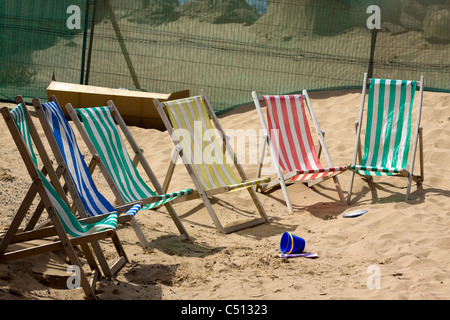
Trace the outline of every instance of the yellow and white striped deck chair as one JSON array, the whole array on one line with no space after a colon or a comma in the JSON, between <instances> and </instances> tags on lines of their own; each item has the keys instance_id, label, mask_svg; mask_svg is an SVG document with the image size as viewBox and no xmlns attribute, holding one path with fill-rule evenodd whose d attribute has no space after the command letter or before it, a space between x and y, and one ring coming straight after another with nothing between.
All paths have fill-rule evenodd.
<instances>
[{"instance_id":1,"label":"yellow and white striped deck chair","mask_svg":"<svg viewBox=\"0 0 450 320\"><path fill-rule=\"evenodd\" d=\"M155 105L175 145L175 152L170 165L163 188L167 190L178 156L181 157L188 172L216 227L224 233L229 233L268 222L269 220L252 186L271 181L269 177L249 180L232 149L220 124L205 94L202 90L200 95L161 103L154 98ZM256 206L261 217L253 220L224 228L215 213L208 198L212 195L240 189L247 189ZM229 162L233 163L238 172L240 179L234 172ZM227 150L231 160L227 160Z\"/></svg>"}]
</instances>

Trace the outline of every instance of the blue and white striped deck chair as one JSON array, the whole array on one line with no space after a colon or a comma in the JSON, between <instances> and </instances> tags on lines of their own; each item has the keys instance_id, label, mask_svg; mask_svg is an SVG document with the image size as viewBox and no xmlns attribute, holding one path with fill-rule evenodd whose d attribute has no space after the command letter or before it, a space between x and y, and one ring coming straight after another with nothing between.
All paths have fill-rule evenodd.
<instances>
[{"instance_id":1,"label":"blue and white striped deck chair","mask_svg":"<svg viewBox=\"0 0 450 320\"><path fill-rule=\"evenodd\" d=\"M408 178L408 183L405 201L409 198L412 180L423 182L423 165L422 130L420 123L422 108L423 86L423 77L418 81L397 80L389 79L368 79L365 73L360 114L357 124L357 136L354 157L351 168L351 175L347 202L350 203L354 177L355 173L369 177L380 176L398 176ZM362 122L364 114L364 105L366 86L369 85L363 154L361 155L360 137L362 129ZM417 86L420 90L415 129L412 133L413 106ZM419 142L420 151L420 176L413 175L416 152ZM356 163L359 156L360 161Z\"/></svg>"},{"instance_id":2,"label":"blue and white striped deck chair","mask_svg":"<svg viewBox=\"0 0 450 320\"><path fill-rule=\"evenodd\" d=\"M82 269L81 264L73 248L80 244L92 270L98 270L96 263L86 244L91 243L95 249L97 240L111 238L120 257L111 269L108 265L103 255L96 255L105 272L105 263L109 276L118 271L128 260L116 234L117 222L117 212L111 212L95 218L79 220L74 215L65 201L39 169L36 154L33 147L33 141L42 159L44 148L35 128L31 121L29 114L23 103L19 103L12 111L5 107L1 111L33 182L32 186L28 192L5 235L0 238L0 262L13 260L42 253L63 249L68 256L71 264L79 266L81 272L80 276L81 284L88 298L95 299L95 293ZM33 200L38 193L49 215L52 226L25 231L26 235L18 233L20 225L24 219ZM31 246L14 251L6 252L9 244L22 241L17 239L24 241L46 238L57 235L59 241ZM50 177L56 177L56 172L49 172L53 169L45 165ZM52 179L53 183L59 183Z\"/></svg>"},{"instance_id":3,"label":"blue and white striped deck chair","mask_svg":"<svg viewBox=\"0 0 450 320\"><path fill-rule=\"evenodd\" d=\"M180 233L189 239L188 234L172 205L174 201L184 200L193 193L194 189L184 189L168 193L164 191L143 154L142 150L138 145L113 102L108 101L106 106L81 108L74 109L70 103L66 104L66 109L85 142L91 153L99 157L98 164L103 175L110 185L120 203L127 203L131 201L142 201L144 205L143 209L153 209L164 205ZM146 183L137 168L139 164L150 181L155 191ZM135 154L134 160L132 160L121 135L124 135L129 146Z\"/></svg>"},{"instance_id":4,"label":"blue and white striped deck chair","mask_svg":"<svg viewBox=\"0 0 450 320\"><path fill-rule=\"evenodd\" d=\"M148 242L145 236L136 220L135 216L143 206L142 202L137 202L123 208L115 208L103 195L98 189L95 184L88 166L78 146L74 132L56 101L52 101L41 104L37 98L32 101L48 140L59 166L64 166L70 175L64 177L70 191L72 185L75 191L72 190L72 198L79 198L82 203L82 208L78 208L81 215L85 215L80 210L84 210L85 214L92 217L105 214L106 212L116 211L120 212L119 222L129 221L141 243L144 247L148 247Z\"/></svg>"}]
</instances>

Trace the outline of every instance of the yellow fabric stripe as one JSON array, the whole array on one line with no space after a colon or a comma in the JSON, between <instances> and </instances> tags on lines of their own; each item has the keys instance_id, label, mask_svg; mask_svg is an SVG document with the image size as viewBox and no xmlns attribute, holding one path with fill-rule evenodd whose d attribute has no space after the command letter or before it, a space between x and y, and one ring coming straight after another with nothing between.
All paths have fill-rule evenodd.
<instances>
[{"instance_id":1,"label":"yellow fabric stripe","mask_svg":"<svg viewBox=\"0 0 450 320\"><path fill-rule=\"evenodd\" d=\"M169 117L185 152L186 156L192 165L199 180L205 190L209 190L220 187L239 184L241 180L237 178L232 169L226 162L226 157L219 142L223 138L216 134L216 130L214 129L202 97L197 96L164 103L168 109ZM209 133L207 141L205 139L205 132ZM187 130L190 136L186 138Z\"/></svg>"},{"instance_id":2,"label":"yellow fabric stripe","mask_svg":"<svg viewBox=\"0 0 450 320\"><path fill-rule=\"evenodd\" d=\"M214 133L214 137L213 142L215 150L218 151L217 154L219 158L214 157L214 163L220 175L223 180L228 185L236 184L242 181L238 178L236 176L230 165L226 161L226 154L223 153L223 147L220 145L219 140L223 141L223 137L217 136L214 129L208 114L204 101L199 96L199 103L201 108L202 116L203 123L205 123L210 133Z\"/></svg>"},{"instance_id":3,"label":"yellow fabric stripe","mask_svg":"<svg viewBox=\"0 0 450 320\"><path fill-rule=\"evenodd\" d=\"M197 125L201 124L200 132L196 132L195 138L197 138L197 142L201 147L201 166L199 167L202 172L204 172L207 177L208 185L208 190L211 189L224 185L217 179L216 172L220 172L221 169L216 166L217 161L213 155L211 163L206 163L204 158L205 154L205 150L209 147L205 146L204 135L207 130L212 129L211 124L208 122L203 113L204 105L201 97L190 97L191 108L185 111L189 114L192 125L194 125L196 120L198 121ZM198 109L198 108L200 108L200 114Z\"/></svg>"}]
</instances>

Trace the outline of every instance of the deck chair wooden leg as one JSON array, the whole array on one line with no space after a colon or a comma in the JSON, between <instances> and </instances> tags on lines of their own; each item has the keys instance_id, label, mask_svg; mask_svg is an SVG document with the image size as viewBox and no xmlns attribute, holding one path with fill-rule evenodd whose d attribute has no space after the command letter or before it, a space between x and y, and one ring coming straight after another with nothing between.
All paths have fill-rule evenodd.
<instances>
[{"instance_id":1,"label":"deck chair wooden leg","mask_svg":"<svg viewBox=\"0 0 450 320\"><path fill-rule=\"evenodd\" d=\"M200 192L200 195L208 212L214 223L217 229L219 229L222 233L227 234L227 233L220 222L206 194L203 193L205 192Z\"/></svg>"},{"instance_id":2,"label":"deck chair wooden leg","mask_svg":"<svg viewBox=\"0 0 450 320\"><path fill-rule=\"evenodd\" d=\"M354 156L353 165L357 163L357 161L361 161L362 157L360 137L360 121L355 121L355 129L357 137L356 138L356 148ZM351 170L350 175L349 190L347 196L347 205L350 205L351 201L351 196L354 179L355 172ZM360 114L360 119L362 119L362 114ZM363 89L363 94L364 96L365 89ZM364 81L364 85L366 81L366 79L365 78ZM363 103L364 99L361 103L362 105ZM361 109L362 111L362 107L361 105Z\"/></svg>"},{"instance_id":3,"label":"deck chair wooden leg","mask_svg":"<svg viewBox=\"0 0 450 320\"><path fill-rule=\"evenodd\" d=\"M93 272L98 271L98 266L95 260L94 256L91 251L88 244L86 243L82 243L84 244L80 244L80 246L84 256L86 259L90 268Z\"/></svg>"},{"instance_id":4,"label":"deck chair wooden leg","mask_svg":"<svg viewBox=\"0 0 450 320\"><path fill-rule=\"evenodd\" d=\"M11 242L13 238L20 226L26 214L28 209L33 201L38 191L38 181L33 181L33 182L26 195L15 215L14 218L0 244L0 258L6 251L8 246Z\"/></svg>"},{"instance_id":5,"label":"deck chair wooden leg","mask_svg":"<svg viewBox=\"0 0 450 320\"><path fill-rule=\"evenodd\" d=\"M75 252L73 247L69 245L65 250L66 253L69 257L70 264L78 267L81 271L79 275L80 279L80 283L88 300L94 300L96 299L95 292L92 282L91 284L83 271L82 272L82 267L80 262Z\"/></svg>"},{"instance_id":6,"label":"deck chair wooden leg","mask_svg":"<svg viewBox=\"0 0 450 320\"><path fill-rule=\"evenodd\" d=\"M181 234L185 236L189 241L190 237L187 231L181 221L179 217L176 213L171 203L166 203L165 206L176 226L180 233Z\"/></svg>"},{"instance_id":7,"label":"deck chair wooden leg","mask_svg":"<svg viewBox=\"0 0 450 320\"><path fill-rule=\"evenodd\" d=\"M264 134L263 138L262 136L262 140L260 152L258 160L257 169L257 173L256 178L260 178L261 177L262 169L264 158L266 147L268 143L268 138L267 134ZM261 191L262 189L262 185L261 184L257 186L256 189L257 190Z\"/></svg>"},{"instance_id":8,"label":"deck chair wooden leg","mask_svg":"<svg viewBox=\"0 0 450 320\"><path fill-rule=\"evenodd\" d=\"M423 129L421 126L419 129L419 147L420 173L420 181L423 182L424 180L424 166L423 147Z\"/></svg>"},{"instance_id":9,"label":"deck chair wooden leg","mask_svg":"<svg viewBox=\"0 0 450 320\"><path fill-rule=\"evenodd\" d=\"M269 222L269 219L264 209L261 204L253 187L248 187L250 188L247 188L250 195L257 208L257 209L261 216L265 221L265 222Z\"/></svg>"},{"instance_id":10,"label":"deck chair wooden leg","mask_svg":"<svg viewBox=\"0 0 450 320\"><path fill-rule=\"evenodd\" d=\"M96 256L101 268L103 272L103 275L108 278L112 278L112 274L110 269L106 260L106 258L98 242L92 242L92 244L91 244Z\"/></svg>"},{"instance_id":11,"label":"deck chair wooden leg","mask_svg":"<svg viewBox=\"0 0 450 320\"><path fill-rule=\"evenodd\" d=\"M94 290L88 279L83 271L80 260L77 256L73 246L72 245L59 220L58 221L57 213L53 211L52 207L46 209L54 225L58 235L64 248L64 250L67 255L69 259L70 264L78 267L81 272L79 273L80 279L80 284L84 291L86 296L88 300L96 299ZM44 188L41 185L40 188Z\"/></svg>"},{"instance_id":12,"label":"deck chair wooden leg","mask_svg":"<svg viewBox=\"0 0 450 320\"><path fill-rule=\"evenodd\" d=\"M285 180L283 178L279 178L279 182L282 189L283 195L284 195L286 204L288 208L289 213L293 213L294 212L292 203L289 195L287 189Z\"/></svg>"},{"instance_id":13,"label":"deck chair wooden leg","mask_svg":"<svg viewBox=\"0 0 450 320\"><path fill-rule=\"evenodd\" d=\"M414 168L417 146L419 147L419 155L421 163L423 159L422 132L423 130L420 123L421 119L422 107L423 92L424 86L424 78L425 77L421 76L420 81L420 86L419 105L417 117L417 123L415 131L416 133L414 140L413 148L411 156L411 164L410 175L408 181L407 193L406 194L405 201L408 200L411 188L413 174L414 172ZM421 175L422 173L422 162L421 164Z\"/></svg>"},{"instance_id":14,"label":"deck chair wooden leg","mask_svg":"<svg viewBox=\"0 0 450 320\"><path fill-rule=\"evenodd\" d=\"M334 175L333 179L335 186L339 196L340 200L342 206L346 206L346 202L344 196L341 186L339 182L339 179L335 176Z\"/></svg>"},{"instance_id":15,"label":"deck chair wooden leg","mask_svg":"<svg viewBox=\"0 0 450 320\"><path fill-rule=\"evenodd\" d=\"M119 259L111 266L111 271L113 275L117 274L117 273L125 264L129 262L128 258L118 237L117 233L114 233L114 234L111 238L118 254L119 255Z\"/></svg>"},{"instance_id":16,"label":"deck chair wooden leg","mask_svg":"<svg viewBox=\"0 0 450 320\"><path fill-rule=\"evenodd\" d=\"M149 243L147 239L135 217L133 216L130 220L130 224L135 232L142 246L146 248L149 248Z\"/></svg>"},{"instance_id":17,"label":"deck chair wooden leg","mask_svg":"<svg viewBox=\"0 0 450 320\"><path fill-rule=\"evenodd\" d=\"M350 205L351 201L352 187L353 187L354 177L355 174L354 171L351 171L350 174L349 191L348 190L347 201L347 205Z\"/></svg>"},{"instance_id":18,"label":"deck chair wooden leg","mask_svg":"<svg viewBox=\"0 0 450 320\"><path fill-rule=\"evenodd\" d=\"M281 172L282 171L278 172L277 173L277 179L270 182L261 187L263 192L264 191L270 188L275 186L280 185L281 188L285 199L286 205L288 208L289 213L293 213L294 212L291 200L287 190L286 181L287 180L297 175L297 171L294 171L287 174L283 176Z\"/></svg>"},{"instance_id":19,"label":"deck chair wooden leg","mask_svg":"<svg viewBox=\"0 0 450 320\"><path fill-rule=\"evenodd\" d=\"M80 244L80 246L84 256L85 257L92 272L92 276L90 277L89 286L95 294L95 289L96 283L98 279L100 276L100 271L95 261L94 255L92 253L87 243L83 243L85 244Z\"/></svg>"},{"instance_id":20,"label":"deck chair wooden leg","mask_svg":"<svg viewBox=\"0 0 450 320\"><path fill-rule=\"evenodd\" d=\"M415 149L413 152L413 156L411 162L411 168L408 177L408 184L405 199L405 201L408 201L411 190L412 185L412 181L414 180L418 183L419 183L424 180L423 179L423 144L422 146L423 140L422 134L423 128L419 126L418 131L418 136L419 140L418 145L419 143L419 155L420 173L420 177L414 176L413 172L414 168L415 154Z\"/></svg>"},{"instance_id":21,"label":"deck chair wooden leg","mask_svg":"<svg viewBox=\"0 0 450 320\"><path fill-rule=\"evenodd\" d=\"M278 184L281 186L283 194L285 198L286 203L289 213L293 213L294 212L291 200L287 191L286 186L285 180L290 178L283 176L280 170L277 171L278 181L274 181L271 183L259 184L255 189L262 192L271 186ZM265 134L263 137L263 141L259 159L257 175L257 179L261 177L261 174L264 157L265 149L269 142L269 137ZM267 219L266 213L264 214Z\"/></svg>"},{"instance_id":22,"label":"deck chair wooden leg","mask_svg":"<svg viewBox=\"0 0 450 320\"><path fill-rule=\"evenodd\" d=\"M35 210L27 224L25 228L24 227L24 231L29 231L35 228L45 208L45 207L42 201L39 201L39 202Z\"/></svg>"}]
</instances>

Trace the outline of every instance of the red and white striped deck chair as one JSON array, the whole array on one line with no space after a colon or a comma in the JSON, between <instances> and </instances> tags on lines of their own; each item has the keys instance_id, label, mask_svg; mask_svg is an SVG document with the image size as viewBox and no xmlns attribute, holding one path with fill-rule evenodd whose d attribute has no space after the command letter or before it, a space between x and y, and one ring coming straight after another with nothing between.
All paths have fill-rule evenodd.
<instances>
[{"instance_id":1,"label":"red and white striped deck chair","mask_svg":"<svg viewBox=\"0 0 450 320\"><path fill-rule=\"evenodd\" d=\"M347 166L333 166L323 135L313 110L306 89L302 94L258 96L256 92L252 92L254 102L265 133L258 172L260 175L266 145L268 144L273 163L277 171L278 179L261 187L263 191L279 184L282 188L289 211L294 212L286 187L286 180L305 182L310 186L328 179L333 178L341 203L345 205L343 193L337 175L347 170ZM311 133L310 127L305 110L304 100L306 100L309 112L319 139L319 155L316 151ZM319 158L322 149L329 167L322 166ZM261 103L265 103L267 111L267 124L261 108Z\"/></svg>"}]
</instances>

